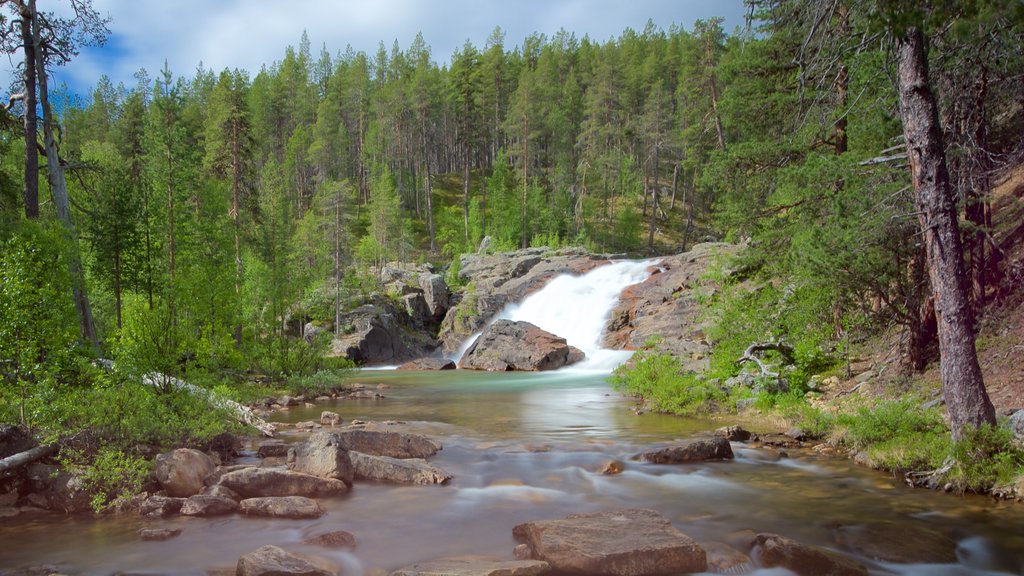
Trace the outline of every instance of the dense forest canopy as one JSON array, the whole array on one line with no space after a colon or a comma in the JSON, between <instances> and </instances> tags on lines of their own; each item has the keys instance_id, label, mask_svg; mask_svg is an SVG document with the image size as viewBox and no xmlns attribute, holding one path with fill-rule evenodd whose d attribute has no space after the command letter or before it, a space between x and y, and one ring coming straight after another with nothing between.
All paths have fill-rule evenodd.
<instances>
[{"instance_id":1,"label":"dense forest canopy","mask_svg":"<svg viewBox=\"0 0 1024 576\"><path fill-rule=\"evenodd\" d=\"M38 422L55 391L73 385L85 330L75 330L73 290L89 290L100 350L131 370L182 374L197 370L300 372L316 364L322 351L289 336L293 318L307 318L341 332L340 316L377 290L378 273L388 261L430 261L444 268L488 238L491 251L533 246L582 245L597 251L653 255L679 252L706 238L746 242L749 248L736 268L759 288L724 297L715 339L733 354L754 339L791 341L805 366L812 366L853 331L900 326L908 369L920 369L934 356L935 316L901 113L897 62L908 29L922 31L967 266L973 314L1004 285L1000 247L992 240L989 195L995 176L1021 160L1024 92L1021 3L1010 0L929 2L911 9L898 2L751 0L749 26L728 32L718 19L624 31L616 38L600 42L565 31L527 36L515 45L497 28L482 47L468 42L443 63L419 35L407 46L381 44L374 53L313 48L305 34L275 62L257 70L139 70L134 85L115 85L103 76L85 99L53 86L43 112L45 173L38 201L17 192L35 169L25 158L37 142L34 92L45 98L47 70L73 53L58 49L103 28L102 20L39 21L45 33L31 80L27 56L17 85L38 85L4 110L0 136L4 289L1 320L5 395L22 408L22 421ZM22 20L34 2L6 1L4 25ZM63 216L54 173L65 174L71 216ZM26 44L14 26L3 41L9 54Z\"/></svg>"}]
</instances>

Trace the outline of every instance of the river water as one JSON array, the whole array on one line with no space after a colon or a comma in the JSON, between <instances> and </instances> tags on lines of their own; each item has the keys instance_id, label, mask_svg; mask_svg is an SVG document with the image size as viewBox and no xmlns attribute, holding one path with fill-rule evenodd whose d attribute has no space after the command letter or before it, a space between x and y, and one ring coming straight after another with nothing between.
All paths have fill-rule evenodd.
<instances>
[{"instance_id":1,"label":"river water","mask_svg":"<svg viewBox=\"0 0 1024 576\"><path fill-rule=\"evenodd\" d=\"M383 384L384 399L339 401L277 413L277 419L292 422L318 419L321 409L335 410L346 420L401 421L395 426L441 439L445 448L430 460L455 476L448 485L404 487L358 483L348 496L320 500L328 513L317 520L271 520L231 516L217 519L179 518L148 520L132 515L110 518L47 516L6 520L0 526L0 567L57 564L69 574L180 574L231 573L238 557L268 543L327 559L348 574L360 575L375 569L389 571L416 561L455 555L513 556L512 527L523 521L561 517L573 513L640 507L655 508L695 540L727 542L740 530L777 532L813 545L836 548L836 527L873 530L883 525L910 539L918 531L939 530L955 540L959 564L869 564L875 574L959 574L1020 573L1024 556L1024 506L976 497L961 497L908 488L886 475L808 451L791 451L791 457L772 462L759 450L734 442L735 461L668 466L649 465L629 460L639 451L703 433L724 423L633 413L631 401L610 390L602 373L562 372L545 374L365 371L353 379L370 387ZM353 552L327 550L301 545L304 538L330 530L353 532L359 545ZM183 528L181 536L165 542L141 542L136 532L142 526ZM609 458L625 462L624 473L605 477L597 472ZM299 441L298 431L284 438Z\"/></svg>"}]
</instances>

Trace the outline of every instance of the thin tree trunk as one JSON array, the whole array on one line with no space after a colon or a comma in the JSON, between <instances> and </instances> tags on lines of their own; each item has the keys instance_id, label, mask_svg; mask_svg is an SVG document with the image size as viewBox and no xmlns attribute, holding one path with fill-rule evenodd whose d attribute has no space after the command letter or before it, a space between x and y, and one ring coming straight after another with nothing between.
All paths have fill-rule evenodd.
<instances>
[{"instance_id":1,"label":"thin tree trunk","mask_svg":"<svg viewBox=\"0 0 1024 576\"><path fill-rule=\"evenodd\" d=\"M23 197L25 206L25 214L28 219L39 218L39 201L38 197L39 179L37 104L37 95L36 44L32 30L37 0L29 0L27 6L22 5L20 11L21 20L20 24L24 55L24 113L25 167Z\"/></svg>"},{"instance_id":2,"label":"thin tree trunk","mask_svg":"<svg viewBox=\"0 0 1024 576\"><path fill-rule=\"evenodd\" d=\"M241 239L239 204L240 185L242 168L241 163L240 121L236 118L232 123L232 196L231 215L233 220L236 273L235 285L236 297L240 298L244 273L241 252ZM243 326L240 320L234 328L234 338L236 347L240 347L242 343Z\"/></svg>"},{"instance_id":3,"label":"thin tree trunk","mask_svg":"<svg viewBox=\"0 0 1024 576\"><path fill-rule=\"evenodd\" d=\"M54 134L52 112L48 98L48 84L38 19L38 15L33 10L32 23L34 44L37 48L35 52L39 99L43 113L44 140L48 166L49 183L54 196L54 203L57 214L71 240L71 252L69 256L69 265L74 303L78 314L82 339L90 344L95 350L99 350L99 340L86 288L83 268L76 235L70 212L70 204L64 171L60 161Z\"/></svg>"},{"instance_id":4,"label":"thin tree trunk","mask_svg":"<svg viewBox=\"0 0 1024 576\"><path fill-rule=\"evenodd\" d=\"M940 355L940 372L954 440L964 438L968 430L986 424L995 426L995 412L985 389L976 353L970 302L967 287L961 240L946 161L936 102L929 84L925 38L920 28L910 27L898 45L898 81L900 109L916 194L916 203L924 236L936 314Z\"/></svg>"}]
</instances>

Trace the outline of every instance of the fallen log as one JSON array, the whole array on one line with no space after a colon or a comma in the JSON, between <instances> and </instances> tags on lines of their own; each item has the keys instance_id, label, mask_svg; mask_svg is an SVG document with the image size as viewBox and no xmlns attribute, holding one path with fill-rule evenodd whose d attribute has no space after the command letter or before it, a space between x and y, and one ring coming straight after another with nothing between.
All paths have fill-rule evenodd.
<instances>
[{"instance_id":1,"label":"fallen log","mask_svg":"<svg viewBox=\"0 0 1024 576\"><path fill-rule=\"evenodd\" d=\"M56 446L52 445L41 445L25 451L0 459L0 477L6 476L14 470L48 456L56 450Z\"/></svg>"},{"instance_id":2,"label":"fallen log","mask_svg":"<svg viewBox=\"0 0 1024 576\"><path fill-rule=\"evenodd\" d=\"M272 437L276 434L274 425L262 419L251 409L230 399L218 395L211 391L206 389L165 374L155 372L146 374L142 378L142 383L146 385L164 389L170 388L184 390L191 394L207 400L212 405L218 408L224 409L234 414L237 420L258 430L267 437ZM98 362L108 369L112 369L114 365L112 361L104 359Z\"/></svg>"}]
</instances>

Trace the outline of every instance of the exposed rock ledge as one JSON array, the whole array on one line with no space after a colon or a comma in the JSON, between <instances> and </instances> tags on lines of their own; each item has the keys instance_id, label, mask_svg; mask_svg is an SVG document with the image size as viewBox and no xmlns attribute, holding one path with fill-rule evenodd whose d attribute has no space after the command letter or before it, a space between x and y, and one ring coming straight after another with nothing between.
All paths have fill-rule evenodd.
<instances>
[{"instance_id":1,"label":"exposed rock ledge","mask_svg":"<svg viewBox=\"0 0 1024 576\"><path fill-rule=\"evenodd\" d=\"M554 370L583 360L585 356L581 350L567 344L565 339L547 332L528 322L517 322L503 319L493 322L466 352L459 366L466 369L497 371L539 371Z\"/></svg>"}]
</instances>

